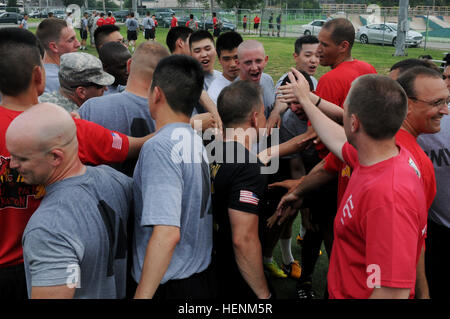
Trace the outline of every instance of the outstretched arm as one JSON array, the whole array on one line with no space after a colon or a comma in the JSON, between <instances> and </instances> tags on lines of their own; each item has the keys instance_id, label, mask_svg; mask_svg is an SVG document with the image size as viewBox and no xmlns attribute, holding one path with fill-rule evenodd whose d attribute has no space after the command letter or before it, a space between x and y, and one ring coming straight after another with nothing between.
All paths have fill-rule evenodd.
<instances>
[{"instance_id":1,"label":"outstretched arm","mask_svg":"<svg viewBox=\"0 0 450 319\"><path fill-rule=\"evenodd\" d=\"M347 140L343 127L342 127L329 118L312 103L309 97L309 87L306 80L301 73L294 68L292 68L292 72L289 73L289 77L291 81L287 86L291 86L294 94L303 106L303 108L309 119L314 129L325 145L329 150L343 161L342 148Z\"/></svg>"}]
</instances>

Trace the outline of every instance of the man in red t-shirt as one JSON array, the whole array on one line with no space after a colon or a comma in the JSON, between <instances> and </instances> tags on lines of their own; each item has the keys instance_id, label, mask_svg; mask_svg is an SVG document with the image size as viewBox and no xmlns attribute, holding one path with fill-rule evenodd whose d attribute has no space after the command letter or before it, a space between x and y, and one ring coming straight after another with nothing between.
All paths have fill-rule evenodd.
<instances>
[{"instance_id":1,"label":"man in red t-shirt","mask_svg":"<svg viewBox=\"0 0 450 319\"><path fill-rule=\"evenodd\" d=\"M400 130L396 135L396 140L398 144L405 147L414 157L422 177L427 206L428 209L433 202L436 192L436 182L432 163L420 147L416 140L417 136L424 133L437 133L441 127L432 124L440 122L433 119L439 120L443 114L448 114L448 109L442 108L434 108L430 106L424 110L421 102L413 99L420 95L416 91L426 88L425 92L431 96L445 96L444 84L439 73L433 71L435 66L416 59L409 59L393 65L390 75L393 80L400 76L400 83L411 97L408 102L410 110ZM343 196L350 179L353 165L344 163L333 154L329 153L322 163L303 179L300 185L294 185L296 195L301 198L311 190L321 186L338 175L338 206ZM416 290L416 298L428 298L428 289L423 269L423 255L421 257L418 268ZM416 66L427 66L431 71ZM286 203L286 198L282 198L282 203Z\"/></svg>"},{"instance_id":2,"label":"man in red t-shirt","mask_svg":"<svg viewBox=\"0 0 450 319\"><path fill-rule=\"evenodd\" d=\"M365 75L354 82L344 105L344 129L327 117L310 102L308 90L299 84L301 79L293 84L295 95L302 101L304 109L317 133L328 148L339 158L353 167L354 172L339 207L334 225L335 236L328 275L328 290L331 298L404 298L413 297L416 278L416 266L420 257L426 230L427 204L423 188L423 181L415 159L404 147L396 144L395 135L399 129L407 113L407 98L399 84L386 77L374 75Z\"/></svg>"},{"instance_id":3,"label":"man in red t-shirt","mask_svg":"<svg viewBox=\"0 0 450 319\"><path fill-rule=\"evenodd\" d=\"M5 133L10 123L21 113L38 103L38 96L43 93L45 86L45 74L36 38L31 32L18 28L5 28L0 30L0 52L5 52L0 65L0 72L3 78L0 87L2 94L2 102L0 106L0 187L1 191L0 212L0 274L0 299L10 298L17 299L27 299L21 242L22 234L29 219L38 206L46 191L41 185L28 185L24 183L22 176L10 168L10 156L5 144ZM74 119L77 129L77 137L79 144L78 154L82 163L96 165L107 163L122 162L128 158L136 158L142 145L149 138L132 138L117 132L108 130L94 123L78 119ZM18 60L22 61L21 65L16 64Z\"/></svg>"},{"instance_id":4,"label":"man in red t-shirt","mask_svg":"<svg viewBox=\"0 0 450 319\"><path fill-rule=\"evenodd\" d=\"M104 12L100 13L100 17L97 21L96 23L98 27L105 25L106 25L106 21L104 17L106 15L103 13Z\"/></svg>"},{"instance_id":5,"label":"man in red t-shirt","mask_svg":"<svg viewBox=\"0 0 450 319\"><path fill-rule=\"evenodd\" d=\"M256 15L253 22L254 22L254 29L256 34L258 31L259 26L260 22L260 17L259 19L258 15Z\"/></svg>"},{"instance_id":6,"label":"man in red t-shirt","mask_svg":"<svg viewBox=\"0 0 450 319\"><path fill-rule=\"evenodd\" d=\"M116 23L116 19L115 18L112 14L112 12L108 12L108 16L105 20L105 24L108 25L114 25Z\"/></svg>"},{"instance_id":7,"label":"man in red t-shirt","mask_svg":"<svg viewBox=\"0 0 450 319\"><path fill-rule=\"evenodd\" d=\"M175 13L173 13L172 16L171 25L170 27L172 28L178 26L178 21L175 15Z\"/></svg>"}]
</instances>

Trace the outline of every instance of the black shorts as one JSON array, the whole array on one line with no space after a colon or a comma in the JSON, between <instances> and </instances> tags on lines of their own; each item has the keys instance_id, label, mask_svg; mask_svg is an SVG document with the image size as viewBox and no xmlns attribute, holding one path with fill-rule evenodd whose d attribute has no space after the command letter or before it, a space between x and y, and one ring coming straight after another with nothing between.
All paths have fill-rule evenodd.
<instances>
[{"instance_id":1,"label":"black shorts","mask_svg":"<svg viewBox=\"0 0 450 319\"><path fill-rule=\"evenodd\" d=\"M273 24L269 24L269 29L273 29Z\"/></svg>"},{"instance_id":2,"label":"black shorts","mask_svg":"<svg viewBox=\"0 0 450 319\"><path fill-rule=\"evenodd\" d=\"M280 31L281 27L281 25L279 24L277 24L277 30Z\"/></svg>"},{"instance_id":3,"label":"black shorts","mask_svg":"<svg viewBox=\"0 0 450 319\"><path fill-rule=\"evenodd\" d=\"M145 38L146 40L151 39L155 39L155 29L153 28L151 29L145 29Z\"/></svg>"},{"instance_id":4,"label":"black shorts","mask_svg":"<svg viewBox=\"0 0 450 319\"><path fill-rule=\"evenodd\" d=\"M207 269L201 272L184 279L174 280L170 280L163 284L160 284L155 292L154 299L156 300L187 299L185 298L194 299L215 299L217 296L217 284L215 271L211 264Z\"/></svg>"},{"instance_id":5,"label":"black shorts","mask_svg":"<svg viewBox=\"0 0 450 319\"><path fill-rule=\"evenodd\" d=\"M216 38L217 37L220 35L220 29L219 28L215 28L213 32L213 34Z\"/></svg>"},{"instance_id":6,"label":"black shorts","mask_svg":"<svg viewBox=\"0 0 450 319\"><path fill-rule=\"evenodd\" d=\"M88 32L84 29L80 29L80 38L84 40L86 40L88 36Z\"/></svg>"},{"instance_id":7,"label":"black shorts","mask_svg":"<svg viewBox=\"0 0 450 319\"><path fill-rule=\"evenodd\" d=\"M254 29L258 29L259 25L259 23L255 23L254 25Z\"/></svg>"},{"instance_id":8,"label":"black shorts","mask_svg":"<svg viewBox=\"0 0 450 319\"><path fill-rule=\"evenodd\" d=\"M247 23L243 23L243 28L246 28L247 27Z\"/></svg>"},{"instance_id":9,"label":"black shorts","mask_svg":"<svg viewBox=\"0 0 450 319\"><path fill-rule=\"evenodd\" d=\"M127 40L129 41L133 40L137 40L137 31L127 31Z\"/></svg>"}]
</instances>

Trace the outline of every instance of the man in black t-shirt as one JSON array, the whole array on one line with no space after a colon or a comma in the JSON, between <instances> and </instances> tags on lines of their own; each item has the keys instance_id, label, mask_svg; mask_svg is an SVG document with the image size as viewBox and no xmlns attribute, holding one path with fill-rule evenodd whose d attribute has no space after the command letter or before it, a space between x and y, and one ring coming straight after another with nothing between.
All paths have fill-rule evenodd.
<instances>
[{"instance_id":1,"label":"man in black t-shirt","mask_svg":"<svg viewBox=\"0 0 450 319\"><path fill-rule=\"evenodd\" d=\"M238 81L222 90L218 98L218 111L223 123L225 132L223 141L214 141L214 157L210 159L211 167L213 211L215 225L214 230L214 261L218 277L218 288L219 297L231 297L243 299L256 298L271 298L271 294L264 274L261 245L258 234L259 216L264 201L263 196L267 183L266 175L261 174L262 164L254 153L249 151L254 143L258 141L258 128L264 128L266 124L260 86L248 81Z\"/></svg>"}]
</instances>

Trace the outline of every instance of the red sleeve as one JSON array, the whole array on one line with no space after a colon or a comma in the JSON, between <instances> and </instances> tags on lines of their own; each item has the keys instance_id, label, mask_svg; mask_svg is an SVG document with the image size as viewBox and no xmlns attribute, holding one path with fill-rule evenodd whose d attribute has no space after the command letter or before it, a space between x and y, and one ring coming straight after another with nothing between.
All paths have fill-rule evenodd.
<instances>
[{"instance_id":1,"label":"red sleeve","mask_svg":"<svg viewBox=\"0 0 450 319\"><path fill-rule=\"evenodd\" d=\"M350 144L347 142L343 145L342 149L342 153L344 161L347 163L352 170L358 165L359 165L358 153L356 149Z\"/></svg>"},{"instance_id":2,"label":"red sleeve","mask_svg":"<svg viewBox=\"0 0 450 319\"><path fill-rule=\"evenodd\" d=\"M79 145L79 158L83 163L88 164L98 165L102 164L123 162L127 157L129 149L129 141L127 136L121 133L109 130L95 123L79 119L74 119L77 129L77 137Z\"/></svg>"},{"instance_id":3,"label":"red sleeve","mask_svg":"<svg viewBox=\"0 0 450 319\"><path fill-rule=\"evenodd\" d=\"M328 171L329 172L339 172L341 164L341 160L334 155L334 154L330 152L325 158L324 161L325 159L324 169Z\"/></svg>"}]
</instances>

